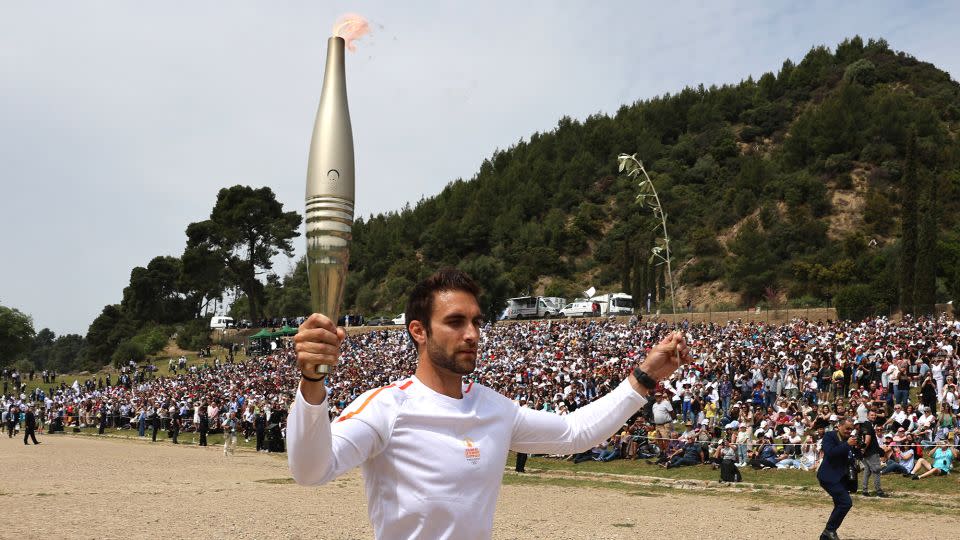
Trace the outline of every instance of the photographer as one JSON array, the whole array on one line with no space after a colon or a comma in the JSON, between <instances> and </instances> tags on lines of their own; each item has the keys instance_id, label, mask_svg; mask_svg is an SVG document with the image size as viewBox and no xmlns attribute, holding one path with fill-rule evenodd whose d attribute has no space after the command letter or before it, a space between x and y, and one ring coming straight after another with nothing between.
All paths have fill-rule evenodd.
<instances>
[{"instance_id":1,"label":"photographer","mask_svg":"<svg viewBox=\"0 0 960 540\"><path fill-rule=\"evenodd\" d=\"M875 424L877 417L877 410L871 409L867 414L867 419L858 425L860 445L863 449L863 456L862 460L864 472L862 487L862 495L866 497L870 496L868 489L870 478L873 477L875 495L879 497L885 497L889 496L881 489L881 466L880 462L882 451L877 440Z\"/></svg>"},{"instance_id":2,"label":"photographer","mask_svg":"<svg viewBox=\"0 0 960 540\"><path fill-rule=\"evenodd\" d=\"M853 486L849 485L851 460L859 453L857 437L852 436L854 425L852 419L845 417L837 420L836 431L829 431L825 433L822 441L823 461L817 472L817 478L822 488L833 498L834 508L828 519L825 529L821 534L820 540L839 540L837 531L846 515L852 507L852 500L848 492L856 490L856 483L854 479Z\"/></svg>"}]
</instances>

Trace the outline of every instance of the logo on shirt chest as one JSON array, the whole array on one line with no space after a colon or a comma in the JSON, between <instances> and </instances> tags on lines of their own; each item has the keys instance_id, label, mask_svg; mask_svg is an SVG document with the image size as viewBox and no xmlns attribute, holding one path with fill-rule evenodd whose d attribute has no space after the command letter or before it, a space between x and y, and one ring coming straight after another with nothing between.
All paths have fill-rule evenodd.
<instances>
[{"instance_id":1,"label":"logo on shirt chest","mask_svg":"<svg viewBox=\"0 0 960 540\"><path fill-rule=\"evenodd\" d=\"M465 459L469 462L475 465L479 463L480 457L480 449L474 443L470 438L465 438L463 442L466 446L464 451Z\"/></svg>"}]
</instances>

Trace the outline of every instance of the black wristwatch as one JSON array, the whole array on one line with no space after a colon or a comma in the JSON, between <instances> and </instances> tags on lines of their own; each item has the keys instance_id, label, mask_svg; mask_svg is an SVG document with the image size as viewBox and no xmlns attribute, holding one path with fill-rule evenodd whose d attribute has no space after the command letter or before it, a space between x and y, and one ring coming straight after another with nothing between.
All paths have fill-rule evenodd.
<instances>
[{"instance_id":1,"label":"black wristwatch","mask_svg":"<svg viewBox=\"0 0 960 540\"><path fill-rule=\"evenodd\" d=\"M320 374L320 377L311 377L302 372L301 373L302 378L308 381L315 382L319 382L323 381L326 377L326 374Z\"/></svg>"},{"instance_id":2,"label":"black wristwatch","mask_svg":"<svg viewBox=\"0 0 960 540\"><path fill-rule=\"evenodd\" d=\"M633 371L633 374L637 381L643 386L651 393L655 391L658 383L651 377L645 372L642 370L640 366L636 366Z\"/></svg>"}]
</instances>

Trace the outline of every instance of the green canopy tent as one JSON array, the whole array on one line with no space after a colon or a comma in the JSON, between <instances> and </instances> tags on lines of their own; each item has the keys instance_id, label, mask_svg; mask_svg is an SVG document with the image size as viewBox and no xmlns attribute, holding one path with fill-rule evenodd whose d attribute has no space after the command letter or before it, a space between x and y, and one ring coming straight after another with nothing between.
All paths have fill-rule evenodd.
<instances>
[{"instance_id":1,"label":"green canopy tent","mask_svg":"<svg viewBox=\"0 0 960 540\"><path fill-rule=\"evenodd\" d=\"M298 331L298 329L293 327L287 326L285 325L276 333L274 335L286 336L290 336L295 335Z\"/></svg>"},{"instance_id":2,"label":"green canopy tent","mask_svg":"<svg viewBox=\"0 0 960 540\"><path fill-rule=\"evenodd\" d=\"M249 336L249 339L259 339L275 337L275 334L272 333L265 329L261 329L260 331L253 335Z\"/></svg>"}]
</instances>

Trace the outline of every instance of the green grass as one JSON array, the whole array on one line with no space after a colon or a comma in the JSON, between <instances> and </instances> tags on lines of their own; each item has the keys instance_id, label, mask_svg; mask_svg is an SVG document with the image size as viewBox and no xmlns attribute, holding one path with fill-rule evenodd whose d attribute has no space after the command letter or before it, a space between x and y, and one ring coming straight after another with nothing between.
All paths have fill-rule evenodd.
<instances>
[{"instance_id":1,"label":"green grass","mask_svg":"<svg viewBox=\"0 0 960 540\"><path fill-rule=\"evenodd\" d=\"M43 384L40 369L36 372L33 381L25 380L28 393L39 387L46 393L52 385L59 388L61 382L70 387L76 379L81 384L88 379L105 379L108 373L111 378L111 383L116 384L120 371L108 365L95 372L84 372L59 374L52 383ZM204 362L211 367L214 363L214 359L219 356L222 362L226 362L227 350L218 346L211 346L211 357L200 358L197 353L192 352L185 354L187 361L187 367L204 365ZM168 369L168 360L172 357L169 355L156 355L137 365L141 367L153 363L159 370L153 373L154 378L162 376L171 376L172 372ZM235 364L245 362L249 357L243 353L236 353L234 359ZM22 377L26 378L28 374L24 373ZM173 356L175 361L179 356Z\"/></svg>"},{"instance_id":2,"label":"green grass","mask_svg":"<svg viewBox=\"0 0 960 540\"><path fill-rule=\"evenodd\" d=\"M662 486L636 485L621 481L605 479L563 478L539 476L535 474L508 474L503 477L504 485L518 485L544 487L605 489L622 492L628 496L655 496L670 493L672 488ZM685 492L699 496L730 498L757 503L777 503L791 506L814 507L829 507L832 503L827 494L821 491L799 492L793 490L781 492L769 489L756 492L739 490L734 486L726 486L713 489L691 490ZM947 500L939 499L925 499L921 497L897 497L889 499L867 499L857 496L853 499L855 506L878 511L903 513L913 515L922 514L955 515L958 510L958 505ZM759 506L751 506L746 510L761 511Z\"/></svg>"},{"instance_id":3,"label":"green grass","mask_svg":"<svg viewBox=\"0 0 960 540\"><path fill-rule=\"evenodd\" d=\"M696 480L719 481L719 471L705 465L667 469L641 461L616 460L604 463L593 461L584 462L576 465L571 462L558 459L539 457L529 457L526 468L548 471L558 471L575 474L579 472L614 474L632 476L643 476L677 480ZM757 484L757 488L770 490L780 486L799 487L801 491L819 492L820 486L813 471L803 471L794 469L757 471L748 467L740 468L743 478L743 482ZM897 475L884 475L881 480L884 490L891 493L902 492L954 495L960 492L960 473L944 477L937 477L916 481ZM515 462L515 455L511 453L507 465L512 468Z\"/></svg>"}]
</instances>

